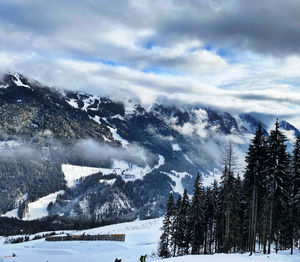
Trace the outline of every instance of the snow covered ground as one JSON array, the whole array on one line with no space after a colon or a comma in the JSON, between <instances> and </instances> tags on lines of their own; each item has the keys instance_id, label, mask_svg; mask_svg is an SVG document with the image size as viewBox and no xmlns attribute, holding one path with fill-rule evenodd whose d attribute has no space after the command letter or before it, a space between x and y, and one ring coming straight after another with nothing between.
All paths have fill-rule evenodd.
<instances>
[{"instance_id":1,"label":"snow covered ground","mask_svg":"<svg viewBox=\"0 0 300 262\"><path fill-rule=\"evenodd\" d=\"M171 258L162 260L165 262L203 262L207 261L212 262L268 262L299 262L300 260L300 254L291 256L284 253L285 254L281 254L277 255L276 254L266 255L256 254L252 256L249 256L249 254L225 254L203 255L192 255L180 257Z\"/></svg>"},{"instance_id":2,"label":"snow covered ground","mask_svg":"<svg viewBox=\"0 0 300 262\"><path fill-rule=\"evenodd\" d=\"M156 255L160 233L160 228L162 224L162 219L156 219L117 224L83 231L64 231L65 233L76 234L81 234L85 232L87 234L111 234L122 233L126 234L126 238L125 242L91 241L46 242L44 239L36 240L18 244L4 244L5 238L0 237L0 261L9 262L39 262L43 261L54 262L72 262L76 261L85 262L114 262L115 257L121 258L123 262L139 262L140 255L147 254L147 261L151 262L158 261L162 261ZM225 254L189 256L171 258L163 260L165 262L204 262L208 260L211 262L287 262L300 262L300 256L299 251L296 255L290 256L287 251L278 255L274 254L268 255L256 254L250 258L248 254ZM9 257L14 252L18 257Z\"/></svg>"},{"instance_id":3,"label":"snow covered ground","mask_svg":"<svg viewBox=\"0 0 300 262\"><path fill-rule=\"evenodd\" d=\"M70 187L74 186L78 180L79 179L83 177L89 176L96 173L101 172L101 168L88 167L72 165L68 164L62 164L62 170L64 174L65 178L65 179L67 182L67 186Z\"/></svg>"},{"instance_id":4,"label":"snow covered ground","mask_svg":"<svg viewBox=\"0 0 300 262\"><path fill-rule=\"evenodd\" d=\"M172 169L170 173L165 172L161 172L167 175L171 178L174 183L175 181L175 186L172 185L173 191L174 192L178 193L182 195L183 195L184 189L184 187L182 183L182 179L186 176L192 176L189 173L185 172L178 172Z\"/></svg>"},{"instance_id":5,"label":"snow covered ground","mask_svg":"<svg viewBox=\"0 0 300 262\"><path fill-rule=\"evenodd\" d=\"M59 194L60 196L66 192L63 190L56 192L48 195L28 204L28 213L27 211L23 220L32 220L41 218L47 216L48 214L47 208L50 202L54 202ZM18 218L18 208L17 208L10 211L3 215L3 216L10 217L14 217Z\"/></svg>"},{"instance_id":6,"label":"snow covered ground","mask_svg":"<svg viewBox=\"0 0 300 262\"><path fill-rule=\"evenodd\" d=\"M116 257L121 258L123 262L127 262L134 261L138 262L141 254L148 254L148 262L158 258L153 255L157 252L157 245L160 234L160 230L162 219L154 219L145 221L138 221L102 227L84 231L64 231L76 234L80 234L84 232L87 234L105 234L122 233L126 234L126 238L125 242L88 241L51 242L47 242L43 239L17 244L4 244L5 238L0 238L0 260L7 262L39 262L43 261L64 262L72 261L89 262L113 262ZM4 256L10 256L13 252L18 256L13 258Z\"/></svg>"}]
</instances>

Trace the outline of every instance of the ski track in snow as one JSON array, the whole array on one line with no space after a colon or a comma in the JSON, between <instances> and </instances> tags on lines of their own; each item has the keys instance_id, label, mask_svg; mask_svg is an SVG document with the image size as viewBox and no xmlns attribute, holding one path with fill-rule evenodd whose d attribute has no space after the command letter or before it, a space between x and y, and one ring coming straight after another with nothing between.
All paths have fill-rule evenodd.
<instances>
[{"instance_id":1,"label":"ski track in snow","mask_svg":"<svg viewBox=\"0 0 300 262\"><path fill-rule=\"evenodd\" d=\"M159 261L172 262L204 262L208 260L212 262L295 262L299 261L300 257L299 251L294 252L296 255L290 256L287 251L281 252L278 255L274 254L269 255L257 254L249 257L249 253L241 254L226 254L204 255L191 255L172 258L162 260L157 257L158 244L161 233L162 218L148 220L129 222L106 226L87 230L73 231L64 231L64 234L68 233L72 235L85 234L126 234L125 242L95 241L76 241L54 242L47 242L43 239L36 240L17 244L4 244L6 238L0 238L0 261L9 262L39 262L43 261L56 262L72 262L76 261L85 262L112 262L117 258L121 258L123 262L138 262L140 255L147 254L147 262ZM4 256L9 256L14 252L18 257L8 257L4 258ZM34 236L35 235L31 235L31 240ZM41 234L50 232L42 232Z\"/></svg>"}]
</instances>

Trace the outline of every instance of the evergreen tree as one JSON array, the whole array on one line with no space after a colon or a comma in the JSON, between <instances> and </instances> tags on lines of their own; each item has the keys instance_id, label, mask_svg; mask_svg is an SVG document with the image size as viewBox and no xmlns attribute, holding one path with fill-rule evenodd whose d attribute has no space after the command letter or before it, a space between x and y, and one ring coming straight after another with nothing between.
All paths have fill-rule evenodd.
<instances>
[{"instance_id":1,"label":"evergreen tree","mask_svg":"<svg viewBox=\"0 0 300 262\"><path fill-rule=\"evenodd\" d=\"M268 140L267 152L266 173L266 180L268 196L269 206L268 237L268 255L271 251L271 245L275 236L276 253L278 249L278 244L280 227L282 224L283 212L285 212L287 207L285 204L287 201L286 197L290 194L287 193L290 182L290 163L289 156L286 149L286 138L279 129L278 119L275 124L275 130L271 130L270 136Z\"/></svg>"},{"instance_id":2,"label":"evergreen tree","mask_svg":"<svg viewBox=\"0 0 300 262\"><path fill-rule=\"evenodd\" d=\"M178 252L181 234L180 216L179 217L180 212L182 199L181 195L179 195L176 202L174 209L174 215L171 221L172 226L171 227L171 240L170 242L172 250L172 256L174 257L180 252Z\"/></svg>"},{"instance_id":3,"label":"evergreen tree","mask_svg":"<svg viewBox=\"0 0 300 262\"><path fill-rule=\"evenodd\" d=\"M242 246L241 247L242 239L242 235L243 229L242 231L243 218L243 214L244 212L243 207L241 202L242 200L243 189L242 188L242 182L240 177L238 173L237 179L236 177L233 182L233 189L232 196L234 204L233 207L232 211L233 213L231 221L232 225L233 243L233 252L236 252L237 250L241 250Z\"/></svg>"},{"instance_id":4,"label":"evergreen tree","mask_svg":"<svg viewBox=\"0 0 300 262\"><path fill-rule=\"evenodd\" d=\"M217 211L217 191L218 187L216 181L214 181L214 183L211 188L209 186L205 192L205 203L203 208L204 210L204 229L205 227L204 234L204 254L210 253L209 254L213 253L212 246L215 242L216 221Z\"/></svg>"},{"instance_id":5,"label":"evergreen tree","mask_svg":"<svg viewBox=\"0 0 300 262\"><path fill-rule=\"evenodd\" d=\"M190 209L189 199L187 193L186 189L185 188L182 199L178 216L179 227L178 230L178 244L179 250L178 255L181 255L188 254L189 248L189 241L190 243L189 235L190 237L189 228L188 213Z\"/></svg>"},{"instance_id":6,"label":"evergreen tree","mask_svg":"<svg viewBox=\"0 0 300 262\"><path fill-rule=\"evenodd\" d=\"M235 180L232 171L229 171L229 167L225 166L221 180L221 188L220 195L222 199L222 218L223 216L222 223L222 232L223 230L222 239L223 237L222 242L223 243L222 248L223 252L226 253L230 252L232 245L233 240L232 227L231 228L232 223L232 219L234 214L234 210L233 209L235 204L234 193L232 190L234 186Z\"/></svg>"},{"instance_id":7,"label":"evergreen tree","mask_svg":"<svg viewBox=\"0 0 300 262\"><path fill-rule=\"evenodd\" d=\"M171 193L169 197L169 199L167 203L167 208L165 216L163 221L163 225L162 230L163 232L160 238L159 252L159 256L162 257L166 258L171 256L170 250L169 249L171 232L172 228L172 219L174 215L174 203L173 194Z\"/></svg>"},{"instance_id":8,"label":"evergreen tree","mask_svg":"<svg viewBox=\"0 0 300 262\"><path fill-rule=\"evenodd\" d=\"M214 253L219 252L218 251L218 231L219 227L218 227L221 215L221 209L220 196L218 183L215 179L212 186L211 195L212 209L213 207L212 214L212 232L210 245L212 245L213 243L214 249ZM210 246L210 253L213 253L213 252Z\"/></svg>"},{"instance_id":9,"label":"evergreen tree","mask_svg":"<svg viewBox=\"0 0 300 262\"><path fill-rule=\"evenodd\" d=\"M186 189L184 192L183 197L179 196L174 207L173 200L170 195L167 211L163 223L163 231L160 244L160 256L165 257L188 254L191 246L192 254L200 254L202 249L204 253L248 251L252 254L255 250L255 245L258 244L259 249L263 246L264 253L271 252L271 244L275 244L275 250L291 248L291 253L293 253L294 242L299 240L300 216L300 138L298 136L294 149L293 162L290 161L290 157L287 151L286 138L279 129L278 120L275 125L275 130L271 131L269 138L264 138L260 124L251 143L246 159L247 166L243 182L239 175L235 178L233 172L235 164L232 145L230 144L225 157L225 164L219 187L215 180L212 186L204 190L198 173L194 186L194 194L190 205Z\"/></svg>"},{"instance_id":10,"label":"evergreen tree","mask_svg":"<svg viewBox=\"0 0 300 262\"><path fill-rule=\"evenodd\" d=\"M262 189L263 181L264 164L266 159L266 153L265 138L263 134L262 128L260 122L256 131L255 137L252 139L246 158L246 163L247 163L244 182L245 188L246 199L248 207L248 214L249 236L249 240L248 240L250 255L252 255L252 252L255 252L256 237L257 230L258 210L259 200L264 196L260 195L265 191Z\"/></svg>"},{"instance_id":11,"label":"evergreen tree","mask_svg":"<svg viewBox=\"0 0 300 262\"><path fill-rule=\"evenodd\" d=\"M199 254L200 252L201 245L203 244L204 238L204 192L199 173L198 172L194 185L193 197L192 199L190 215L190 220L191 238L190 236L192 250L192 254Z\"/></svg>"},{"instance_id":12,"label":"evergreen tree","mask_svg":"<svg viewBox=\"0 0 300 262\"><path fill-rule=\"evenodd\" d=\"M300 136L298 136L294 147L293 156L293 163L292 170L293 174L292 183L292 225L293 229L291 250L291 254L293 254L293 249L294 245L293 241L296 240L298 241L300 238Z\"/></svg>"}]
</instances>

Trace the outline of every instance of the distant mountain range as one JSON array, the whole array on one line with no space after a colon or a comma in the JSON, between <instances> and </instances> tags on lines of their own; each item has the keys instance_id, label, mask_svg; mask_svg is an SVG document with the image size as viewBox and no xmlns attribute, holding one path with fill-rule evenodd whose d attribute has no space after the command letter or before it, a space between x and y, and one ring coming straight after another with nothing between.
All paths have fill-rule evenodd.
<instances>
[{"instance_id":1,"label":"distant mountain range","mask_svg":"<svg viewBox=\"0 0 300 262\"><path fill-rule=\"evenodd\" d=\"M202 173L205 186L220 174L222 157L230 141L234 144L240 172L243 170L245 152L259 122L254 114L242 113L236 116L206 107L187 105L183 106L155 104L149 109L133 101L121 102L99 96L65 90L58 90L44 86L19 74L5 74L0 82L0 213L25 219L34 219L49 215L85 221L116 221L150 218L161 216L164 211L164 205L170 191L181 193L185 187L191 194L194 178L198 171ZM280 127L291 141L299 134L299 130L285 120L281 120ZM271 127L262 122L263 130L266 136Z\"/></svg>"}]
</instances>

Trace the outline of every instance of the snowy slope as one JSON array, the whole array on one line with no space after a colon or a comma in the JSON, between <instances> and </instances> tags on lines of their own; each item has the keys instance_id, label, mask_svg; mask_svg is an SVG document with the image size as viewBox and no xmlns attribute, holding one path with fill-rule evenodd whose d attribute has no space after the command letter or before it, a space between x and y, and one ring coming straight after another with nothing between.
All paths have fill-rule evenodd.
<instances>
[{"instance_id":1,"label":"snowy slope","mask_svg":"<svg viewBox=\"0 0 300 262\"><path fill-rule=\"evenodd\" d=\"M77 241L55 242L46 242L42 239L18 244L4 244L5 238L0 238L0 261L11 262L38 262L42 261L69 262L79 261L82 262L113 262L116 257L121 258L123 262L138 262L140 255L147 254L147 261L184 262L199 262L197 261L224 262L294 262L299 261L300 257L298 250L294 256L288 255L288 251L282 252L278 255L272 254L270 256L259 254L249 257L249 254L226 254L187 256L166 259L162 260L156 256L159 239L161 233L160 229L162 225L162 219L151 219L153 220L137 221L113 225L82 231L64 231L64 233L77 234L107 234L122 233L126 234L126 238L125 242L94 241ZM13 251L18 256L14 258L4 257L11 255Z\"/></svg>"},{"instance_id":2,"label":"snowy slope","mask_svg":"<svg viewBox=\"0 0 300 262\"><path fill-rule=\"evenodd\" d=\"M54 202L56 199L58 195L60 195L65 194L63 190L56 192L48 195L28 204L28 211L27 211L23 220L31 220L38 219L49 215L48 214L47 208L50 202ZM18 208L16 208L4 214L3 216L9 217L13 217L18 218Z\"/></svg>"},{"instance_id":3,"label":"snowy slope","mask_svg":"<svg viewBox=\"0 0 300 262\"><path fill-rule=\"evenodd\" d=\"M86 177L96 173L100 172L104 175L113 174L121 175L124 180L127 181L139 179L143 179L144 176L149 173L163 165L164 165L165 161L164 157L160 154L158 157L158 163L152 168L147 165L145 167L141 167L135 164L126 161L120 160L113 160L112 168L100 168L88 167L78 166L67 164L62 164L62 170L64 174L65 178L68 187L73 187L80 178Z\"/></svg>"},{"instance_id":4,"label":"snowy slope","mask_svg":"<svg viewBox=\"0 0 300 262\"><path fill-rule=\"evenodd\" d=\"M172 169L170 173L165 172L161 172L167 175L171 178L174 183L175 181L175 186L172 186L174 192L178 193L182 195L184 191L184 187L182 183L182 179L187 176L193 177L188 173L186 172L178 172Z\"/></svg>"},{"instance_id":5,"label":"snowy slope","mask_svg":"<svg viewBox=\"0 0 300 262\"><path fill-rule=\"evenodd\" d=\"M99 168L88 167L71 165L67 164L63 164L62 166L62 170L64 174L65 178L65 179L67 182L67 186L70 187L74 186L78 180L79 179L83 177L89 176L96 173L101 172L101 169Z\"/></svg>"},{"instance_id":6,"label":"snowy slope","mask_svg":"<svg viewBox=\"0 0 300 262\"><path fill-rule=\"evenodd\" d=\"M45 242L44 239L17 244L3 244L3 240L0 240L0 257L4 259L4 261L27 262L53 261L58 262L80 261L81 262L91 262L95 261L108 262L114 261L115 257L120 257L124 262L129 261L138 261L140 254L148 254L148 261L152 261L151 256L156 253L158 240L160 235L161 219L154 219L152 220L131 222L97 228L85 231L80 231L74 232L68 231L69 233L80 234L84 232L88 234L99 234L126 233L126 242L85 241L67 242ZM4 258L4 256L9 256L13 252L17 254L17 258Z\"/></svg>"},{"instance_id":7,"label":"snowy slope","mask_svg":"<svg viewBox=\"0 0 300 262\"><path fill-rule=\"evenodd\" d=\"M283 254L278 255L274 254L268 256L264 255L257 254L252 256L250 256L247 254L216 254L214 255L192 255L180 257L171 258L162 260L157 260L159 261L170 262L198 262L205 261L209 260L209 262L267 262L265 261L272 262L293 262L300 261L300 254L292 256Z\"/></svg>"}]
</instances>

